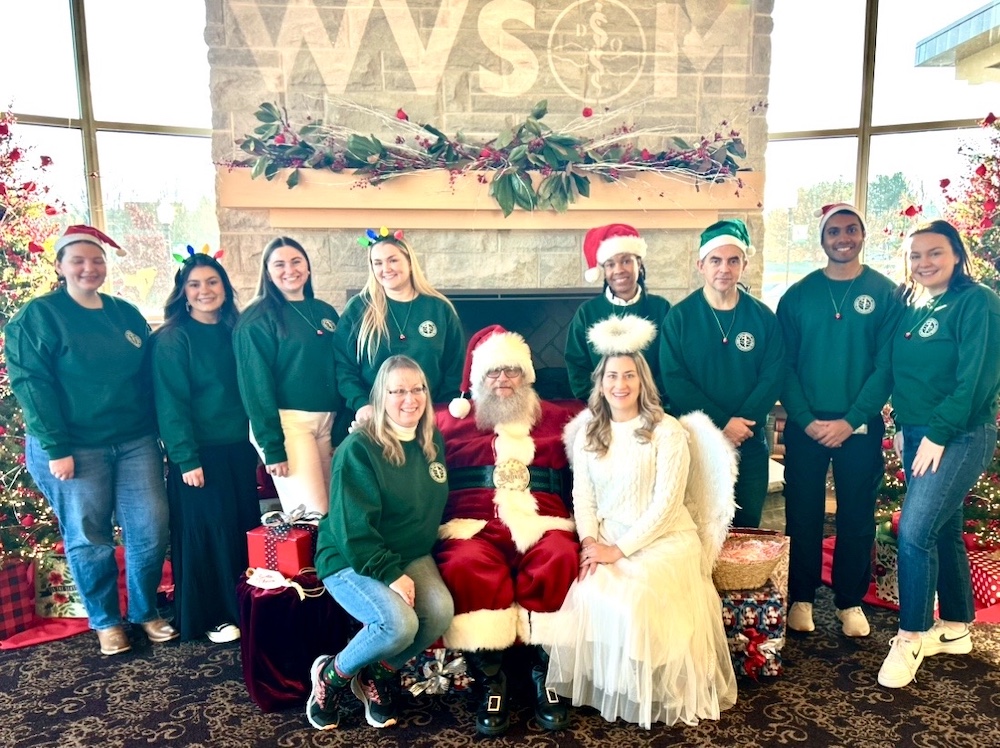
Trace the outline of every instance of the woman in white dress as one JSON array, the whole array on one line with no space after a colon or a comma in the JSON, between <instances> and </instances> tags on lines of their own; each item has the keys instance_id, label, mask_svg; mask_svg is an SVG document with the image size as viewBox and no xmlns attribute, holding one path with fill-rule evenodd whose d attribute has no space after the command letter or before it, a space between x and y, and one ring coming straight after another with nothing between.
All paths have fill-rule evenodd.
<instances>
[{"instance_id":1,"label":"woman in white dress","mask_svg":"<svg viewBox=\"0 0 1000 748\"><path fill-rule=\"evenodd\" d=\"M721 617L721 602L711 580L711 569L734 511L733 494L735 463L732 449L706 416L696 412L681 422L664 413L648 366L640 352L656 332L648 321L629 316L595 324L587 336L603 356L594 376L594 387L586 410L567 428L566 439L573 455L575 520L581 541L580 572L561 609L556 627L562 639L552 648L546 685L576 704L593 706L610 722L619 717L648 729L654 722L695 724L702 719L716 719L736 702L737 688Z\"/></svg>"}]
</instances>

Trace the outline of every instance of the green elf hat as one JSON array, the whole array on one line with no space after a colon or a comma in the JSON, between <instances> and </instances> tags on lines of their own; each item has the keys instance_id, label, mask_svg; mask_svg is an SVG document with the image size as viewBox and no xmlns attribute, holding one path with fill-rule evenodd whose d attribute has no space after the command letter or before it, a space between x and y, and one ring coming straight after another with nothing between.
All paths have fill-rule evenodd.
<instances>
[{"instance_id":1,"label":"green elf hat","mask_svg":"<svg viewBox=\"0 0 1000 748\"><path fill-rule=\"evenodd\" d=\"M742 250L746 258L753 256L756 251L751 242L746 224L741 219L725 219L717 222L708 227L700 236L699 261L704 260L707 255L716 248L727 245L734 245Z\"/></svg>"}]
</instances>

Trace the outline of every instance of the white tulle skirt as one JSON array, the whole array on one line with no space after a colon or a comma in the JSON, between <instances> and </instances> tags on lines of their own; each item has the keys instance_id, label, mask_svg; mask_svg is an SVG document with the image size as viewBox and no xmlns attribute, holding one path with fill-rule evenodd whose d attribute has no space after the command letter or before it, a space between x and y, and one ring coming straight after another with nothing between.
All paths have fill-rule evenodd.
<instances>
[{"instance_id":1,"label":"white tulle skirt","mask_svg":"<svg viewBox=\"0 0 1000 748\"><path fill-rule=\"evenodd\" d=\"M702 719L718 719L721 711L734 705L738 693L721 617L721 601L709 577L701 571L701 546L695 530L672 533L614 564L599 566L593 574L573 584L553 626L558 638L550 653L547 685L576 705L592 705L608 722L620 717L648 729L654 722L695 724Z\"/></svg>"}]
</instances>

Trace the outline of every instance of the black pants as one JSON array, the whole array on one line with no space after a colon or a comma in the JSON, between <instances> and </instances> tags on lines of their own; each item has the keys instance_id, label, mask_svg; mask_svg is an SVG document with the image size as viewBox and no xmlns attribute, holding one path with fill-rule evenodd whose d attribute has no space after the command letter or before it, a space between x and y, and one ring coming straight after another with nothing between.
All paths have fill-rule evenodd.
<instances>
[{"instance_id":1,"label":"black pants","mask_svg":"<svg viewBox=\"0 0 1000 748\"><path fill-rule=\"evenodd\" d=\"M785 493L786 533L790 536L789 602L814 602L816 588L821 584L822 550L827 471L832 459L837 506L836 517L836 543L833 562L832 579L836 608L843 609L859 605L868 589L871 577L871 556L875 530L874 514L876 497L884 474L882 447L884 424L880 417L867 423L868 433L851 435L839 448L824 447L807 435L799 425L788 420L785 431Z\"/></svg>"},{"instance_id":2,"label":"black pants","mask_svg":"<svg viewBox=\"0 0 1000 748\"><path fill-rule=\"evenodd\" d=\"M764 502L766 498L769 481L769 456L763 428L759 433L744 441L738 449L740 457L738 478L735 487L735 499L738 507L733 522L733 527L759 527Z\"/></svg>"}]
</instances>

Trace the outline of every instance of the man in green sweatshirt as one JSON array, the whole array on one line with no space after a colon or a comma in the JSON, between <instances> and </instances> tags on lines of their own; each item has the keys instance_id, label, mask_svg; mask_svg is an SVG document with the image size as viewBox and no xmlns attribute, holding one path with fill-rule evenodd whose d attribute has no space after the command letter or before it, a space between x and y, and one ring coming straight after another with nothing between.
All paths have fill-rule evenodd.
<instances>
[{"instance_id":1,"label":"man in green sweatshirt","mask_svg":"<svg viewBox=\"0 0 1000 748\"><path fill-rule=\"evenodd\" d=\"M874 504L884 469L881 447L884 428L881 412L891 390L891 337L903 309L894 296L895 283L860 262L866 230L860 213L851 205L839 203L823 207L819 227L821 245L828 259L825 268L814 271L790 287L780 301L776 313L784 336L788 372L780 400L789 414L785 430L786 531L791 540L789 580L790 611L786 622L793 631L813 631L812 604L821 579L823 529L827 472L832 461L837 503L836 518L837 535L831 577L838 617L846 636L866 637L871 629L860 605L870 583L870 558L874 535Z\"/></svg>"}]
</instances>

